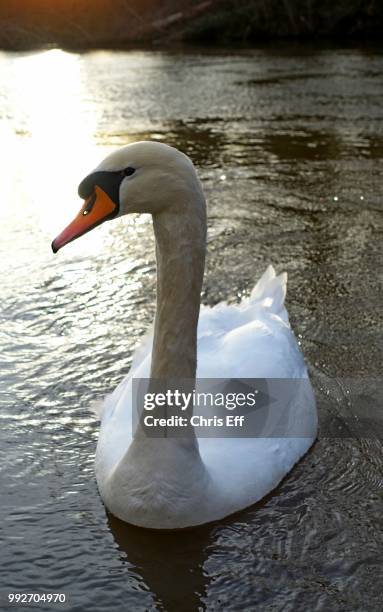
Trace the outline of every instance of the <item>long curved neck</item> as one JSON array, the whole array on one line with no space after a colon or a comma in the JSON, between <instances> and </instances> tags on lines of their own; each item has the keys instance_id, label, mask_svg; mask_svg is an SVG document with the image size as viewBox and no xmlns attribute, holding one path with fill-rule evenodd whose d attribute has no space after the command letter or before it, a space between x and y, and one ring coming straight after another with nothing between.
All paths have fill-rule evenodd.
<instances>
[{"instance_id":1,"label":"long curved neck","mask_svg":"<svg viewBox=\"0 0 383 612\"><path fill-rule=\"evenodd\" d=\"M203 200L192 203L186 203L178 208L174 212L170 209L153 216L153 223L156 240L157 270L157 307L152 355L151 378L183 378L194 379L196 374L197 352L197 328L200 305L200 295L204 270L206 243L206 219L205 204Z\"/></svg>"},{"instance_id":2,"label":"long curved neck","mask_svg":"<svg viewBox=\"0 0 383 612\"><path fill-rule=\"evenodd\" d=\"M201 190L196 189L190 202L179 202L176 210L172 208L152 216L156 240L157 270L157 307L154 334L150 380L149 384L155 391L157 379L171 380L171 384L177 383L177 379L181 379L181 384L194 385L197 360L197 328L200 305L200 293L203 279L206 245L206 214L205 201ZM135 482L139 490L147 490L149 481L151 491L161 498L163 491L157 492L165 484L173 492L177 491L184 500L205 486L206 472L199 453L198 442L192 428L186 437L168 436L165 427L160 437L150 436L144 428L137 427L131 444L120 466L130 474L133 470ZM156 480L157 473L161 478Z\"/></svg>"}]
</instances>

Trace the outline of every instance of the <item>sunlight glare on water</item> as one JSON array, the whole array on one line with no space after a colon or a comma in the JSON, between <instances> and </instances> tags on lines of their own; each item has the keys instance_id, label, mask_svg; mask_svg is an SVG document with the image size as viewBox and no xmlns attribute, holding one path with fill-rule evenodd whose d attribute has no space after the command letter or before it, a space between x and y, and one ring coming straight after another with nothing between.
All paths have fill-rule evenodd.
<instances>
[{"instance_id":1,"label":"sunlight glare on water","mask_svg":"<svg viewBox=\"0 0 383 612\"><path fill-rule=\"evenodd\" d=\"M77 194L77 183L100 162L100 150L96 145L94 137L98 121L97 108L92 102L83 86L79 56L58 50L50 50L34 54L29 54L14 60L9 71L10 80L8 86L13 96L10 103L14 115L11 122L3 126L2 166L8 169L0 200L2 207L13 207L15 198L14 190L16 186L19 204L26 208L22 211L48 237L55 236L71 219L82 205ZM102 243L103 231L90 234L88 243L94 249ZM83 246L79 243L69 249L81 252ZM15 169L19 169L19 174L15 176Z\"/></svg>"}]
</instances>

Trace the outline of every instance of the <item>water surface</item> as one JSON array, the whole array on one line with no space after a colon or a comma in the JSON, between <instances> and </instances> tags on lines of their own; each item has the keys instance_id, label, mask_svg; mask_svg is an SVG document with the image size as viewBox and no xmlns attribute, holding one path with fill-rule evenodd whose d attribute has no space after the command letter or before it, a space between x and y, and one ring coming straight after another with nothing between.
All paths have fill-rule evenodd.
<instances>
[{"instance_id":1,"label":"water surface","mask_svg":"<svg viewBox=\"0 0 383 612\"><path fill-rule=\"evenodd\" d=\"M284 48L235 52L98 52L80 55L57 52L0 55L1 272L1 469L2 591L65 592L69 603L63 609L99 612L110 610L257 610L268 611L327 610L381 610L382 558L382 414L378 396L382 357L382 258L383 56L379 51ZM49 243L78 210L77 184L111 149L138 139L157 139L179 147L195 160L209 204L209 247L203 301L210 304L247 295L269 262L289 274L288 305L291 321L309 364L319 403L322 435L314 447L271 496L252 508L222 522L185 533L159 534L130 527L107 515L96 488L93 465L98 426L87 406L114 388L129 368L132 352L154 316L155 258L150 218L138 217L110 222L53 256ZM353 396L346 395L352 381Z\"/></svg>"}]
</instances>

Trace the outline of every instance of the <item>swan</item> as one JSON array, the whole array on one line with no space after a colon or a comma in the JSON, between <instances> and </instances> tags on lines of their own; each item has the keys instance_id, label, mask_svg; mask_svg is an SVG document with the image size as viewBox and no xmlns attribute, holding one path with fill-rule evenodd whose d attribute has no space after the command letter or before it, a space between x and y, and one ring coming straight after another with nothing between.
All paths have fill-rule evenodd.
<instances>
[{"instance_id":1,"label":"swan","mask_svg":"<svg viewBox=\"0 0 383 612\"><path fill-rule=\"evenodd\" d=\"M314 396L303 357L289 324L284 302L287 278L285 273L277 276L272 266L268 267L248 297L237 304L220 303L214 307L200 306L200 295L204 270L206 243L206 208L203 190L192 161L179 150L159 142L142 141L127 145L113 152L80 183L78 191L84 202L79 214L52 243L53 253L106 220L130 213L151 213L156 241L157 276L157 307L153 331L149 332L135 353L130 371L126 377L97 409L101 421L95 461L96 479L101 497L109 511L120 519L140 527L159 529L187 528L221 519L253 504L272 491L310 447L317 436L317 416ZM186 436L152 437L132 425L132 400L134 380L149 379L149 385L159 379L185 379L194 381L197 375L197 382L207 379L234 380L255 379L300 381L283 406L287 416L284 432L274 426L266 413L265 436L240 437L236 435L217 437L195 435L195 428ZM297 434L296 424L302 426Z\"/></svg>"}]
</instances>

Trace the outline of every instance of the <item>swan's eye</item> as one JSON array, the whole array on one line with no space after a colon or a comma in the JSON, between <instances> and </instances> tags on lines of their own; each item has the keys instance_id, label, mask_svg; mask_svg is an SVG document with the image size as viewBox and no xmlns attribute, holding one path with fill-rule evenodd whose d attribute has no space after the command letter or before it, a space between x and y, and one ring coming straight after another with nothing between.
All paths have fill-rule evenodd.
<instances>
[{"instance_id":1,"label":"swan's eye","mask_svg":"<svg viewBox=\"0 0 383 612\"><path fill-rule=\"evenodd\" d=\"M93 207L96 200L96 194L94 193L87 201L82 211L82 215L85 216L90 213Z\"/></svg>"},{"instance_id":2,"label":"swan's eye","mask_svg":"<svg viewBox=\"0 0 383 612\"><path fill-rule=\"evenodd\" d=\"M130 176L136 172L135 168L131 167L127 167L127 168L123 170L123 175L126 176Z\"/></svg>"}]
</instances>

